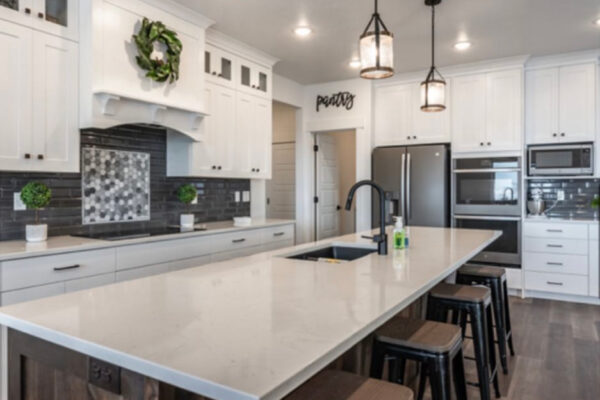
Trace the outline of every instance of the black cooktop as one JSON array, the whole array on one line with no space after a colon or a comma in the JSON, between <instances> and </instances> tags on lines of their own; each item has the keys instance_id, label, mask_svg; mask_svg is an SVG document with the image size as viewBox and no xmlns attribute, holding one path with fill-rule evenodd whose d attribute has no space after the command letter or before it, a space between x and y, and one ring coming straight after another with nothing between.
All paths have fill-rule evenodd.
<instances>
[{"instance_id":1,"label":"black cooktop","mask_svg":"<svg viewBox=\"0 0 600 400\"><path fill-rule=\"evenodd\" d=\"M97 233L92 233L76 234L71 236L110 241L115 241L139 238L155 236L167 235L184 233L188 233L192 231L199 231L204 229L182 230L178 227L165 227L163 228L140 229L136 230L127 230L107 232Z\"/></svg>"}]
</instances>

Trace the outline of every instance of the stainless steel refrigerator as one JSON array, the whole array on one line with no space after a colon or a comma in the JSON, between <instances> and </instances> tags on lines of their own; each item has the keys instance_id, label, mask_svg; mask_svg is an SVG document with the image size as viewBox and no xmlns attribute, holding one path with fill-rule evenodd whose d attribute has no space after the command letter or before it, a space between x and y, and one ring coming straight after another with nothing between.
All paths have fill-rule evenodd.
<instances>
[{"instance_id":1,"label":"stainless steel refrigerator","mask_svg":"<svg viewBox=\"0 0 600 400\"><path fill-rule=\"evenodd\" d=\"M384 188L386 195L386 224L393 224L392 216L403 216L405 224L419 226L450 227L450 154L448 145L424 145L417 146L381 147L374 149L372 156L372 170L373 180ZM374 191L372 223L374 228L379 226L379 202Z\"/></svg>"}]
</instances>

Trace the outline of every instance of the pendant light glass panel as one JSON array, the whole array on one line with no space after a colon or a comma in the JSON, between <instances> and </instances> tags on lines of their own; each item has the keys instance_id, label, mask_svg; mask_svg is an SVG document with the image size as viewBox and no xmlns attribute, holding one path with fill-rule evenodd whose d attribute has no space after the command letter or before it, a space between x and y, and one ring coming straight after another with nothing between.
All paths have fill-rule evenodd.
<instances>
[{"instance_id":1,"label":"pendant light glass panel","mask_svg":"<svg viewBox=\"0 0 600 400\"><path fill-rule=\"evenodd\" d=\"M432 80L430 81L421 82L421 110L427 112L436 112L445 110L445 91L446 85L444 80Z\"/></svg>"},{"instance_id":2,"label":"pendant light glass panel","mask_svg":"<svg viewBox=\"0 0 600 400\"><path fill-rule=\"evenodd\" d=\"M389 77L394 75L393 36L390 32L384 31L380 31L378 35L376 32L368 32L361 37L360 42L361 74L361 78L372 79L380 79ZM377 37L379 37L379 50L377 44Z\"/></svg>"}]
</instances>

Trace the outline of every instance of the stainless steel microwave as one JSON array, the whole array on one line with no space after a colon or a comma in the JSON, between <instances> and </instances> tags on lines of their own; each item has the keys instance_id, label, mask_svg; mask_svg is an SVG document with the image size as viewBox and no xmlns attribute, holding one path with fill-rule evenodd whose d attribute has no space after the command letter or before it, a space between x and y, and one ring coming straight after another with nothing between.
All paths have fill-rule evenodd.
<instances>
[{"instance_id":1,"label":"stainless steel microwave","mask_svg":"<svg viewBox=\"0 0 600 400\"><path fill-rule=\"evenodd\" d=\"M546 145L532 146L528 147L528 160L529 164L528 173L531 176L556 176L593 175L594 171L593 143L577 143L573 144Z\"/></svg>"}]
</instances>

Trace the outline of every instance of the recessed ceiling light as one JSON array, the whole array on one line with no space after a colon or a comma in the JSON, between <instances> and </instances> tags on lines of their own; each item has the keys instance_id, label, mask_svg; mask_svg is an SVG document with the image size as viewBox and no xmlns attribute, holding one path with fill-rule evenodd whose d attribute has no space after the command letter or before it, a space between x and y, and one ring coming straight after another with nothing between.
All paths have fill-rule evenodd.
<instances>
[{"instance_id":1,"label":"recessed ceiling light","mask_svg":"<svg viewBox=\"0 0 600 400\"><path fill-rule=\"evenodd\" d=\"M362 64L360 60L356 59L354 59L349 62L349 66L354 69L356 69L361 68Z\"/></svg>"},{"instance_id":2,"label":"recessed ceiling light","mask_svg":"<svg viewBox=\"0 0 600 400\"><path fill-rule=\"evenodd\" d=\"M469 49L471 46L471 42L466 41L462 41L454 44L454 48L457 50L463 51Z\"/></svg>"},{"instance_id":3,"label":"recessed ceiling light","mask_svg":"<svg viewBox=\"0 0 600 400\"><path fill-rule=\"evenodd\" d=\"M600 26L600 18L597 18L594 22L594 23L596 26Z\"/></svg>"},{"instance_id":4,"label":"recessed ceiling light","mask_svg":"<svg viewBox=\"0 0 600 400\"><path fill-rule=\"evenodd\" d=\"M300 37L305 37L309 36L312 32L312 30L310 27L304 26L300 26L296 28L295 27L294 32L295 34Z\"/></svg>"}]
</instances>

